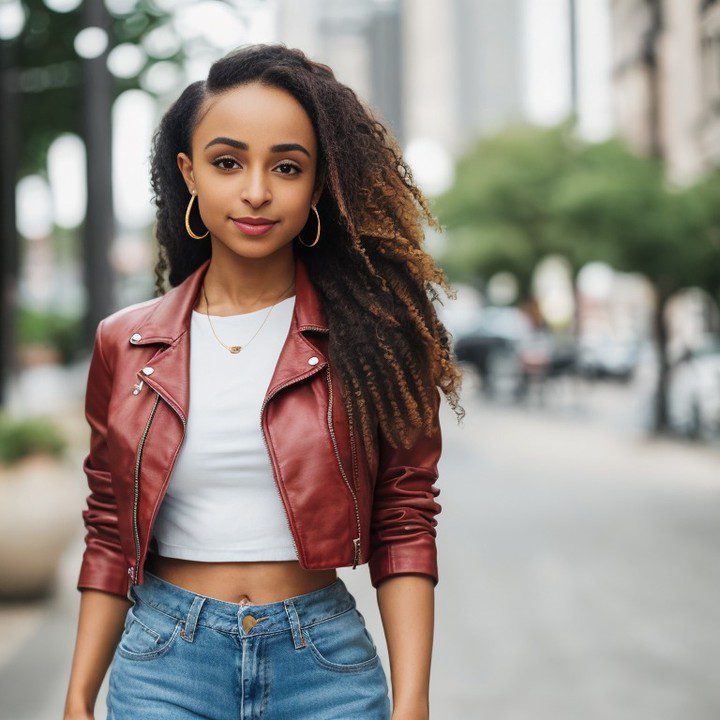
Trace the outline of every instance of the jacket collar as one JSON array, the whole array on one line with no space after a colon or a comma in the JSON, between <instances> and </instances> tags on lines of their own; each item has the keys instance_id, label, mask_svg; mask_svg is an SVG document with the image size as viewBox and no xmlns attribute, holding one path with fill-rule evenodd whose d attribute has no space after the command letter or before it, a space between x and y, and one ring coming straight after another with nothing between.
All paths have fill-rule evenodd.
<instances>
[{"instance_id":1,"label":"jacket collar","mask_svg":"<svg viewBox=\"0 0 720 720\"><path fill-rule=\"evenodd\" d=\"M185 423L189 413L190 377L190 328L193 308L210 262L209 258L181 283L164 294L134 328L129 344L138 345L161 343L165 344L142 367L138 367L136 375L162 396ZM303 261L295 252L295 286L296 296L289 331L281 351L266 393L266 400L281 388L320 372L327 364L327 358L321 348L326 346L305 336L304 331L316 331L329 332L328 322L319 297L308 275Z\"/></svg>"},{"instance_id":2,"label":"jacket collar","mask_svg":"<svg viewBox=\"0 0 720 720\"><path fill-rule=\"evenodd\" d=\"M204 278L210 263L209 258L178 285L166 292L134 330L142 338L133 344L145 344L161 342L171 344L190 328L192 313ZM329 330L326 317L319 297L309 277L303 260L294 251L295 263L295 303L291 326L291 331L295 332L309 329L325 331Z\"/></svg>"}]
</instances>

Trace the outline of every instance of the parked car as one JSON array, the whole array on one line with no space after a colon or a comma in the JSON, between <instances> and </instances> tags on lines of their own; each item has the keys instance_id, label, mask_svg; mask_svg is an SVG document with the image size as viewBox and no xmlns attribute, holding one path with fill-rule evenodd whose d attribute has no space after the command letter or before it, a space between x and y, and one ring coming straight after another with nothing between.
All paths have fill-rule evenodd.
<instances>
[{"instance_id":1,"label":"parked car","mask_svg":"<svg viewBox=\"0 0 720 720\"><path fill-rule=\"evenodd\" d=\"M696 348L688 349L671 368L668 392L668 411L670 423L674 430L689 438L709 440L720 438L720 339L714 337Z\"/></svg>"},{"instance_id":2,"label":"parked car","mask_svg":"<svg viewBox=\"0 0 720 720\"><path fill-rule=\"evenodd\" d=\"M619 380L625 382L630 381L633 377L639 361L640 349L640 344L638 340L616 338L609 335L594 335L585 335L580 341L578 351L578 370L584 377L593 378L606 378Z\"/></svg>"},{"instance_id":3,"label":"parked car","mask_svg":"<svg viewBox=\"0 0 720 720\"><path fill-rule=\"evenodd\" d=\"M500 307L488 306L482 310L477 322L462 333L458 333L454 341L454 352L459 361L468 363L475 369L481 378L483 391L489 395L495 394L508 384L512 386L517 384L520 371L517 348L522 341L531 338L533 331L532 321L516 307Z\"/></svg>"},{"instance_id":4,"label":"parked car","mask_svg":"<svg viewBox=\"0 0 720 720\"><path fill-rule=\"evenodd\" d=\"M454 348L457 359L474 367L482 379L482 390L486 395L518 398L524 394L533 378L541 380L574 371L576 355L574 343L571 339L558 337L546 331L536 331L528 317L519 309L512 307L489 307L484 309L477 324L455 340Z\"/></svg>"}]
</instances>

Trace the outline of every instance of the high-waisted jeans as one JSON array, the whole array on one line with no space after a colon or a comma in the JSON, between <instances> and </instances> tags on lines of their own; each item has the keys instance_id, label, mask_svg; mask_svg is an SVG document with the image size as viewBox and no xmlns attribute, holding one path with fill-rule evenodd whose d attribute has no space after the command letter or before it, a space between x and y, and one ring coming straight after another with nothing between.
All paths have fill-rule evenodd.
<instances>
[{"instance_id":1,"label":"high-waisted jeans","mask_svg":"<svg viewBox=\"0 0 720 720\"><path fill-rule=\"evenodd\" d=\"M263 605L226 602L182 588L146 571L145 582L130 589L134 604L128 609L123 632L110 667L107 701L108 720L179 720L204 718L215 720L390 720L391 708L386 675L375 645L354 598L341 578L319 590Z\"/></svg>"}]
</instances>

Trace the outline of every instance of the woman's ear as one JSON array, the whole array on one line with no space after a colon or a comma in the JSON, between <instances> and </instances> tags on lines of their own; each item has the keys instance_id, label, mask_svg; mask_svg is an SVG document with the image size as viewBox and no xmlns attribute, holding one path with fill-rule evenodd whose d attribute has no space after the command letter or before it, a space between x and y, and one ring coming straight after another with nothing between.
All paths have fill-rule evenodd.
<instances>
[{"instance_id":1,"label":"woman's ear","mask_svg":"<svg viewBox=\"0 0 720 720\"><path fill-rule=\"evenodd\" d=\"M315 186L314 191L312 197L312 205L316 205L322 195L324 188L325 190L326 174L324 170L320 170L316 176L315 182Z\"/></svg>"},{"instance_id":2,"label":"woman's ear","mask_svg":"<svg viewBox=\"0 0 720 720\"><path fill-rule=\"evenodd\" d=\"M192 162L186 153L181 152L177 154L176 160L179 168L184 178L186 185L188 188L188 192L192 193L195 184L192 169Z\"/></svg>"},{"instance_id":3,"label":"woman's ear","mask_svg":"<svg viewBox=\"0 0 720 720\"><path fill-rule=\"evenodd\" d=\"M317 185L316 183L316 188L313 193L312 198L311 204L316 206L324 190L324 177Z\"/></svg>"}]
</instances>

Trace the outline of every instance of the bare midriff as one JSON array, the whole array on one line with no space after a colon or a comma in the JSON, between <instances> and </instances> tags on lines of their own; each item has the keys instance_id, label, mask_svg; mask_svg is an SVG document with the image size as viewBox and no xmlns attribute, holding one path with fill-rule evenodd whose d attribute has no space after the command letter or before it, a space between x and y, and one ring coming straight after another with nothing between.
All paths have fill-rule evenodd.
<instances>
[{"instance_id":1,"label":"bare midriff","mask_svg":"<svg viewBox=\"0 0 720 720\"><path fill-rule=\"evenodd\" d=\"M145 569L162 579L192 592L228 602L258 605L276 602L328 586L338 577L335 569L321 570L308 570L301 567L298 561L204 562L166 557L149 550L146 560Z\"/></svg>"}]
</instances>

